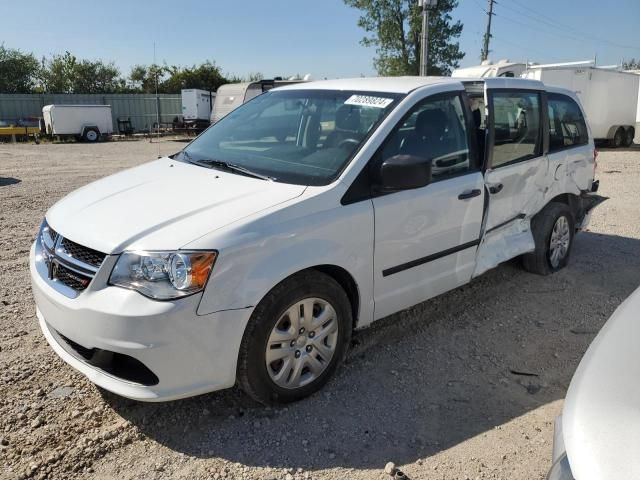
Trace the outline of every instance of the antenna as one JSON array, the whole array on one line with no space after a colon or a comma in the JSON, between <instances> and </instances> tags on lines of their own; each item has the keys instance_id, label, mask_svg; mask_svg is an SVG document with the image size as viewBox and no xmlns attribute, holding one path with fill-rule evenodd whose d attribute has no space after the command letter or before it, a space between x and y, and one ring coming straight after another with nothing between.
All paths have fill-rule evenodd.
<instances>
[{"instance_id":1,"label":"antenna","mask_svg":"<svg viewBox=\"0 0 640 480\"><path fill-rule=\"evenodd\" d=\"M156 107L156 136L157 140L158 152L157 158L161 158L160 145L160 120L159 107L158 84L158 71L156 61L156 44L154 40L153 47L153 64L155 79L155 85Z\"/></svg>"}]
</instances>

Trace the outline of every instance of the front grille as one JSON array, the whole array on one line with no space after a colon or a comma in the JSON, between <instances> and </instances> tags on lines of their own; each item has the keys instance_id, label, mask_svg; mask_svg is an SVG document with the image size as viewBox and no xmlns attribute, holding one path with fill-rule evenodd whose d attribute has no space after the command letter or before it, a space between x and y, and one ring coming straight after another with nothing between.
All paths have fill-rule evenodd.
<instances>
[{"instance_id":1,"label":"front grille","mask_svg":"<svg viewBox=\"0 0 640 480\"><path fill-rule=\"evenodd\" d=\"M63 238L61 244L66 254L81 262L85 263L97 268L101 265L107 255L105 254L87 247L85 247L72 241L67 238Z\"/></svg>"},{"instance_id":2,"label":"front grille","mask_svg":"<svg viewBox=\"0 0 640 480\"><path fill-rule=\"evenodd\" d=\"M82 291L87 288L92 278L91 276L84 275L69 269L63 265L58 263L56 266L54 277L63 284L77 291Z\"/></svg>"},{"instance_id":3,"label":"front grille","mask_svg":"<svg viewBox=\"0 0 640 480\"><path fill-rule=\"evenodd\" d=\"M106 254L84 246L66 238L48 225L45 220L39 235L38 245L41 250L40 260L42 264L37 267L40 273L57 291L70 298L76 298L80 292L84 291L89 285L107 256Z\"/></svg>"},{"instance_id":4,"label":"front grille","mask_svg":"<svg viewBox=\"0 0 640 480\"><path fill-rule=\"evenodd\" d=\"M58 234L57 232L50 227L48 229L48 234L51 240L52 244L55 244Z\"/></svg>"}]
</instances>

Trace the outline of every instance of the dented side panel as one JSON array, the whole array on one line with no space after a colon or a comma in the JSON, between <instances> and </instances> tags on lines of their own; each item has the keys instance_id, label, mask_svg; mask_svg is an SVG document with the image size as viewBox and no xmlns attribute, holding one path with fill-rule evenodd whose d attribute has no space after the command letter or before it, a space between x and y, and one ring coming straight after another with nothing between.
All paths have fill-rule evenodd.
<instances>
[{"instance_id":1,"label":"dented side panel","mask_svg":"<svg viewBox=\"0 0 640 480\"><path fill-rule=\"evenodd\" d=\"M490 196L481 242L477 252L476 265L473 275L475 277L505 261L536 249L531 228L531 218L541 210L552 200L560 195L567 194L575 195L578 200L583 192L591 190L594 171L594 148L591 144L561 151L509 166L487 171L485 175L485 182L488 188L497 184L502 184L502 190ZM589 213L580 221L579 228L585 228L589 219Z\"/></svg>"}]
</instances>

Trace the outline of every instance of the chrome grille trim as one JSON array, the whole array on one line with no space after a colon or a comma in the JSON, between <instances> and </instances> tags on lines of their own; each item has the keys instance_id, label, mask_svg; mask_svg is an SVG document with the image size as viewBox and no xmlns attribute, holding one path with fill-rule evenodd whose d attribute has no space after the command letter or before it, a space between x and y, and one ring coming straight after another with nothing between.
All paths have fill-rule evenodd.
<instances>
[{"instance_id":1,"label":"chrome grille trim","mask_svg":"<svg viewBox=\"0 0 640 480\"><path fill-rule=\"evenodd\" d=\"M63 260L65 264L68 264L73 267L90 272L93 276L98 271L99 267L84 262L70 255L67 251L62 244L63 237L58 234L58 239L55 246L55 254L57 258Z\"/></svg>"},{"instance_id":2,"label":"chrome grille trim","mask_svg":"<svg viewBox=\"0 0 640 480\"><path fill-rule=\"evenodd\" d=\"M93 267L97 270L101 265L106 257L103 253L76 243L67 238L61 237L60 246L61 250L68 258L73 259L83 264Z\"/></svg>"},{"instance_id":3,"label":"chrome grille trim","mask_svg":"<svg viewBox=\"0 0 640 480\"><path fill-rule=\"evenodd\" d=\"M92 249L85 247L65 238L50 227L45 221L36 240L36 268L42 277L57 291L70 298L75 298L89 286L107 255ZM93 263L88 263L71 255L67 248L75 252L77 256L89 259ZM60 277L55 273L60 269ZM83 278L88 281L84 284Z\"/></svg>"}]
</instances>

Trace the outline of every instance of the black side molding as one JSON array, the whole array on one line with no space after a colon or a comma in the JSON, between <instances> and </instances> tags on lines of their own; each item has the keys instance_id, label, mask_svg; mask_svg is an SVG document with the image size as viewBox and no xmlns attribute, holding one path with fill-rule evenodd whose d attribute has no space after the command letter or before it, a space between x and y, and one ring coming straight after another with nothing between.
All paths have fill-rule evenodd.
<instances>
[{"instance_id":1,"label":"black side molding","mask_svg":"<svg viewBox=\"0 0 640 480\"><path fill-rule=\"evenodd\" d=\"M395 274L408 269L416 267L458 252L475 246L479 245L481 239L477 239L440 252L408 262L397 266L391 267L382 271L383 278L384 277Z\"/></svg>"},{"instance_id":2,"label":"black side molding","mask_svg":"<svg viewBox=\"0 0 640 480\"><path fill-rule=\"evenodd\" d=\"M485 232L485 234L500 228L514 221L523 219L527 216L523 213L520 213L514 217L503 222L493 227Z\"/></svg>"}]
</instances>

